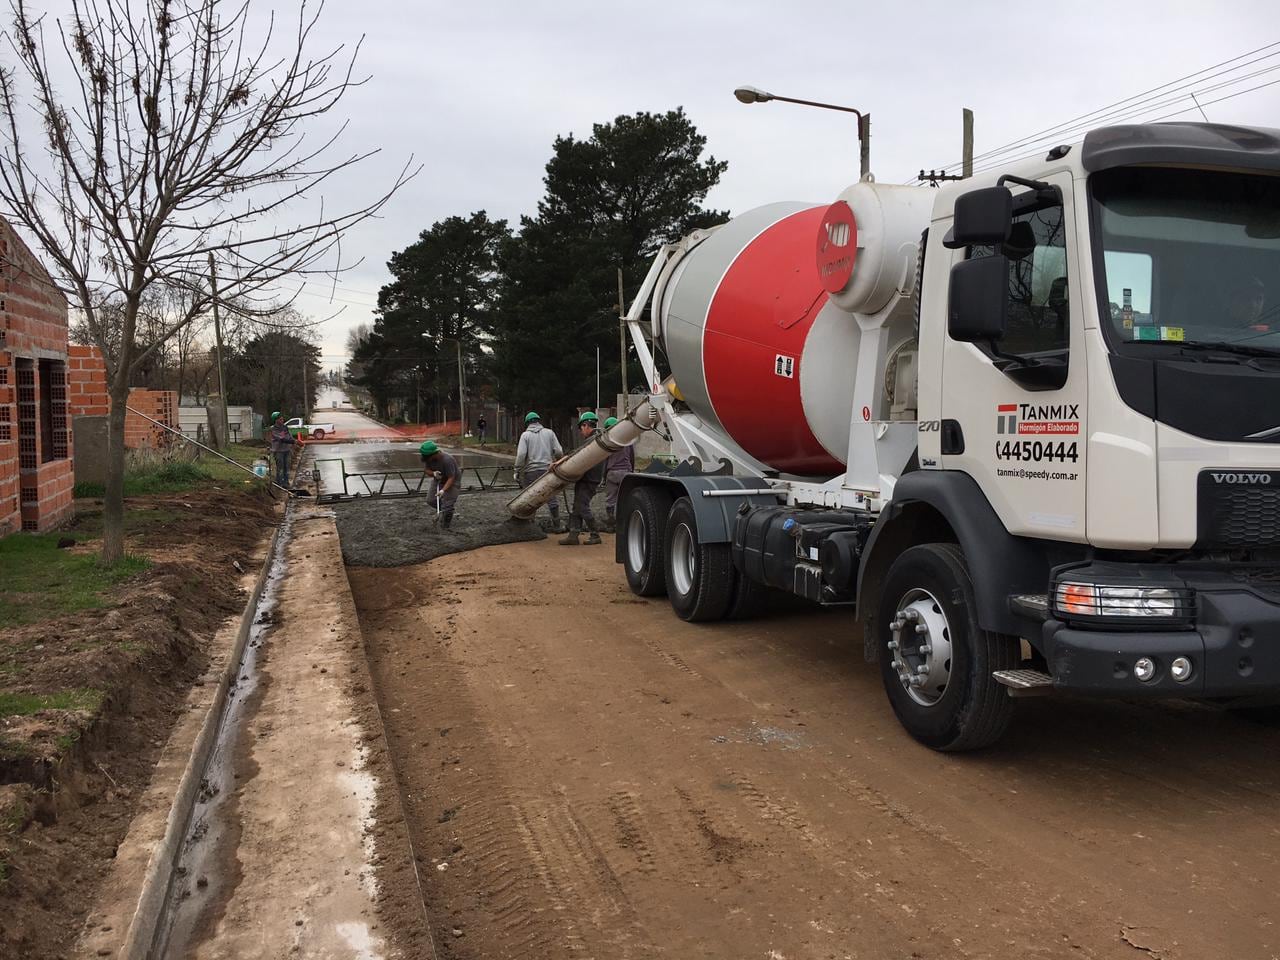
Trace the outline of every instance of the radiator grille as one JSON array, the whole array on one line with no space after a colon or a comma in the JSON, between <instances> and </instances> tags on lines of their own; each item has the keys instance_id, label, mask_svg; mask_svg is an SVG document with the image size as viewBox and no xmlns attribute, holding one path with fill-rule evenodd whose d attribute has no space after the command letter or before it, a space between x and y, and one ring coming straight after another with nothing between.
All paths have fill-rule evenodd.
<instances>
[{"instance_id":1,"label":"radiator grille","mask_svg":"<svg viewBox=\"0 0 1280 960\"><path fill-rule=\"evenodd\" d=\"M1198 479L1198 546L1209 548L1256 548L1280 545L1280 472L1236 470L1203 470Z\"/></svg>"}]
</instances>

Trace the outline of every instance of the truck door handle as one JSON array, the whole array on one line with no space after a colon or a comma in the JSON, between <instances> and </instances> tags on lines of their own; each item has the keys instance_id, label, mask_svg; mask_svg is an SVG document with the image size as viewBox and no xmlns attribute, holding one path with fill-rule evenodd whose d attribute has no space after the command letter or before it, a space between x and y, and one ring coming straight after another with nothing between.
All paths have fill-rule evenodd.
<instances>
[{"instance_id":1,"label":"truck door handle","mask_svg":"<svg viewBox=\"0 0 1280 960\"><path fill-rule=\"evenodd\" d=\"M941 454L946 455L959 455L964 453L965 445L963 433L960 423L954 419L942 419L941 424Z\"/></svg>"}]
</instances>

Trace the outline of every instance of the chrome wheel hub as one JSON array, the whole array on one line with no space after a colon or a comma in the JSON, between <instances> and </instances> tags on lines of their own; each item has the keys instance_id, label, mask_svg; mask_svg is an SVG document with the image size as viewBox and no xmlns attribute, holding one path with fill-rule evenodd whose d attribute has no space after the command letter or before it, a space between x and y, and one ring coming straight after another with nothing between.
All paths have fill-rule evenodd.
<instances>
[{"instance_id":1,"label":"chrome wheel hub","mask_svg":"<svg viewBox=\"0 0 1280 960\"><path fill-rule=\"evenodd\" d=\"M646 566L647 554L647 530L643 515L639 510L635 510L631 513L627 526L627 554L628 564L632 571L638 574L643 572Z\"/></svg>"},{"instance_id":2,"label":"chrome wheel hub","mask_svg":"<svg viewBox=\"0 0 1280 960\"><path fill-rule=\"evenodd\" d=\"M941 699L950 677L952 650L949 624L940 604L929 592L922 589L912 589L898 602L896 614L890 624L892 636L887 647L893 658L892 666L908 695L916 702L924 706L933 706Z\"/></svg>"},{"instance_id":3,"label":"chrome wheel hub","mask_svg":"<svg viewBox=\"0 0 1280 960\"><path fill-rule=\"evenodd\" d=\"M681 597L687 596L692 592L696 574L696 563L693 536L687 524L681 523L676 525L672 532L671 547L671 567L672 585Z\"/></svg>"}]
</instances>

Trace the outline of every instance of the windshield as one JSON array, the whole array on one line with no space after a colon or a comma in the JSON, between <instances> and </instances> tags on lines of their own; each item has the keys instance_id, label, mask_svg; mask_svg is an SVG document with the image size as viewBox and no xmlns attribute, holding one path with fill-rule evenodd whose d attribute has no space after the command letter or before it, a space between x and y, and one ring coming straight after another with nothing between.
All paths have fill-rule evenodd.
<instances>
[{"instance_id":1,"label":"windshield","mask_svg":"<svg viewBox=\"0 0 1280 960\"><path fill-rule=\"evenodd\" d=\"M1280 352L1280 177L1241 173L1165 168L1120 168L1097 173L1090 179L1103 269L1102 320L1109 320L1112 340L1130 343L1213 346L1257 353Z\"/></svg>"}]
</instances>

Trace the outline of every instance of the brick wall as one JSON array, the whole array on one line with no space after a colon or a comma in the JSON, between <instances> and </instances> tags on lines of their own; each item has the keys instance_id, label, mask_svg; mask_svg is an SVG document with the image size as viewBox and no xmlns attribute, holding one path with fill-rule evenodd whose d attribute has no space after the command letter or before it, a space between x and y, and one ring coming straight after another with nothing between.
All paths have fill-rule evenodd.
<instances>
[{"instance_id":1,"label":"brick wall","mask_svg":"<svg viewBox=\"0 0 1280 960\"><path fill-rule=\"evenodd\" d=\"M131 388L127 405L131 410L126 413L125 446L129 449L165 447L172 441L173 435L145 419L141 414L176 430L179 426L177 393L170 391ZM110 409L105 362L96 346L70 345L68 379L70 395L70 409L73 416L95 416L108 414Z\"/></svg>"},{"instance_id":2,"label":"brick wall","mask_svg":"<svg viewBox=\"0 0 1280 960\"><path fill-rule=\"evenodd\" d=\"M46 530L60 526L71 514L73 477L67 364L67 303L39 262L7 223L0 218L0 535L17 529Z\"/></svg>"},{"instance_id":3,"label":"brick wall","mask_svg":"<svg viewBox=\"0 0 1280 960\"><path fill-rule=\"evenodd\" d=\"M18 448L16 414L16 376L12 354L0 348L0 537L20 527ZM0 312L0 338L7 338L7 318Z\"/></svg>"},{"instance_id":4,"label":"brick wall","mask_svg":"<svg viewBox=\"0 0 1280 960\"><path fill-rule=\"evenodd\" d=\"M106 415L109 411L105 361L97 347L74 345L68 346L68 369L67 373L70 411L72 416L91 415Z\"/></svg>"},{"instance_id":5,"label":"brick wall","mask_svg":"<svg viewBox=\"0 0 1280 960\"><path fill-rule=\"evenodd\" d=\"M178 428L178 398L176 392L134 388L130 392L128 404L130 411L126 414L125 435L125 444L128 449L166 447L173 439L173 435L133 412L137 412L174 429Z\"/></svg>"}]
</instances>

